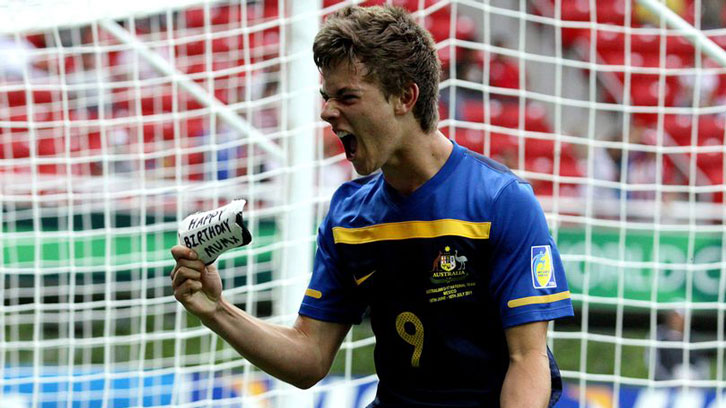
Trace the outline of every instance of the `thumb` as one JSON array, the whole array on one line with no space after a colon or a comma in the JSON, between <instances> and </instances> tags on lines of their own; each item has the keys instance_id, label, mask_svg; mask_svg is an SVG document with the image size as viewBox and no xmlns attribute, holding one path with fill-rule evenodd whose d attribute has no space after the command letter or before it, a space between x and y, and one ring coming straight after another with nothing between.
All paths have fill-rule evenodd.
<instances>
[{"instance_id":1,"label":"thumb","mask_svg":"<svg viewBox=\"0 0 726 408\"><path fill-rule=\"evenodd\" d=\"M218 290L221 290L221 278L218 272L218 270L214 264L210 264L204 268L200 275L200 281L202 282L206 289L215 292Z\"/></svg>"},{"instance_id":2,"label":"thumb","mask_svg":"<svg viewBox=\"0 0 726 408\"><path fill-rule=\"evenodd\" d=\"M209 275L213 276L218 274L216 266L213 262L212 264L206 265L203 270L201 275L204 277L209 276Z\"/></svg>"}]
</instances>

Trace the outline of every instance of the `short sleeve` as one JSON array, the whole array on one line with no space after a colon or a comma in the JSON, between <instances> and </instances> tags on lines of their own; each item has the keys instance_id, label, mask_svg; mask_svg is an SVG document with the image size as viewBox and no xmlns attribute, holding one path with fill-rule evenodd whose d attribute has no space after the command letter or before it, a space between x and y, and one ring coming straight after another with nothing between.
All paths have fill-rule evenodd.
<instances>
[{"instance_id":1,"label":"short sleeve","mask_svg":"<svg viewBox=\"0 0 726 408\"><path fill-rule=\"evenodd\" d=\"M557 248L551 236L542 210L534 195L530 185L520 182L512 182L503 188L494 201L491 234L493 248L492 255L492 273L489 288L498 305L502 323L505 328L532 322L557 319L574 315L568 287L562 262Z\"/></svg>"},{"instance_id":2,"label":"short sleeve","mask_svg":"<svg viewBox=\"0 0 726 408\"><path fill-rule=\"evenodd\" d=\"M366 307L356 290L353 277L340 269L332 234L332 229L330 225L330 213L318 230L316 255L315 256L312 276L299 310L299 314L319 320L340 323L360 324L362 317Z\"/></svg>"}]
</instances>

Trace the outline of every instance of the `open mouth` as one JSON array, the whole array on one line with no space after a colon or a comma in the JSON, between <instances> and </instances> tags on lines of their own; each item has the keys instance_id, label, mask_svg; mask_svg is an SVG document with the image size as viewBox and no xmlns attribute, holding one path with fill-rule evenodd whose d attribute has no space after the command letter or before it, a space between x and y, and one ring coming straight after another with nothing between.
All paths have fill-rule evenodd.
<instances>
[{"instance_id":1,"label":"open mouth","mask_svg":"<svg viewBox=\"0 0 726 408\"><path fill-rule=\"evenodd\" d=\"M355 156L357 149L357 140L354 134L340 131L337 134L341 141L344 147L346 155L347 160L351 161Z\"/></svg>"}]
</instances>

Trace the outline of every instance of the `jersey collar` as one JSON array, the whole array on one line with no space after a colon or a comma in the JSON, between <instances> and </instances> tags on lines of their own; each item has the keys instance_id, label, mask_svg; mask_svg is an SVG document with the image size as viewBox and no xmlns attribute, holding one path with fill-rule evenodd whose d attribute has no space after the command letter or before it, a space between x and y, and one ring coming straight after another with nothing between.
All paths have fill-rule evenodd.
<instances>
[{"instance_id":1,"label":"jersey collar","mask_svg":"<svg viewBox=\"0 0 726 408\"><path fill-rule=\"evenodd\" d=\"M446 162L433 177L428 180L411 194L407 196L402 195L385 181L384 177L381 177L383 184L383 191L385 199L392 205L400 209L407 208L414 206L423 201L435 191L454 171L464 156L464 149L451 139L450 141L453 145L452 151Z\"/></svg>"}]
</instances>

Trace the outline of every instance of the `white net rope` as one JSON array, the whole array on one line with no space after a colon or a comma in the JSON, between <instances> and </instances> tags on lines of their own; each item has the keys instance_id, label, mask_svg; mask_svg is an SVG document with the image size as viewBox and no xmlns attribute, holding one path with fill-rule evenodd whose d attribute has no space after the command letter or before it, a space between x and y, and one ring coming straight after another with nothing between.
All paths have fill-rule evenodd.
<instances>
[{"instance_id":1,"label":"white net rope","mask_svg":"<svg viewBox=\"0 0 726 408\"><path fill-rule=\"evenodd\" d=\"M336 139L314 114L295 118L298 96L317 92L317 78L299 78L296 62L310 59L309 44L291 52L295 23L317 24L321 16L348 3L324 0L321 10L293 15L286 1L185 2L123 2L100 11L97 5L75 14L56 2L0 4L0 102L0 328L0 399L35 406L130 406L235 404L265 407L289 390L273 384L184 311L170 295L168 274L178 221L191 212L213 208L235 198L248 199L247 223L256 239L251 246L223 256L219 264L227 297L253 314L284 324L292 319L310 268L286 274L310 250L332 188L354 176ZM725 172L726 69L700 52L678 32L633 2L573 0L501 1L395 0L416 13L435 37L444 69L441 87L440 129L461 144L504 163L531 182L545 210L565 263L577 318L553 324L549 341L564 374L566 402L583 406L605 387L615 406L630 406L633 394L649 407L674 385L685 402L694 389L705 404L725 404L724 322L726 285ZM330 380L313 391L319 400L366 404L371 401L373 335L364 323L346 339ZM726 31L713 2L688 0L668 5L717 44L726 45ZM662 357L695 364L664 377ZM294 155L304 150L296 137L309 131L312 149L304 159ZM308 193L288 190L309 176Z\"/></svg>"},{"instance_id":2,"label":"white net rope","mask_svg":"<svg viewBox=\"0 0 726 408\"><path fill-rule=\"evenodd\" d=\"M701 53L704 43L690 44L683 31L667 27L664 21L634 2L554 1L523 2L456 2L465 15L481 21L482 32L476 38L449 38L447 50L453 55L442 95L447 107L444 129L454 139L502 162L531 181L546 212L563 257L576 308L576 324L555 323L550 339L568 386L565 398L581 406L598 401L617 406L720 406L724 401L724 291L726 280L724 211L724 90L726 69ZM723 5L687 1L669 3L683 18L717 45L724 45L724 21L705 10Z\"/></svg>"},{"instance_id":3,"label":"white net rope","mask_svg":"<svg viewBox=\"0 0 726 408\"><path fill-rule=\"evenodd\" d=\"M5 34L52 29L58 27L70 27L83 25L104 19L110 19L127 18L131 16L138 18L160 13L169 9L177 10L202 3L197 0L182 0L178 1L162 0L131 0L122 2L104 3L87 0L1 0L0 5L0 33Z\"/></svg>"},{"instance_id":4,"label":"white net rope","mask_svg":"<svg viewBox=\"0 0 726 408\"><path fill-rule=\"evenodd\" d=\"M339 168L343 157L325 147L314 112L306 118L307 129L285 112L300 94L317 94L317 78L313 75L292 94L287 77L302 59L313 65L309 48L296 54L286 47L286 34L302 17L288 18L284 2L240 1L179 8L185 3L141 5L133 1L101 11L77 9L79 15L58 27L55 20L35 24L41 13L0 38L0 118L1 274L0 400L35 406L134 406L179 405L213 398L218 379L241 375L247 383L251 366L183 310L171 296L169 248L176 243L177 223L191 212L214 208L240 196L248 200L245 222L255 236L254 244L220 258L219 265L228 299L256 315L282 323L290 321L290 310L279 310L280 294L289 286L305 284L310 268L302 268L297 276L283 278L277 271L287 253L296 247L311 248L314 236L313 223L318 223L333 186L325 178L337 168L338 180L351 177L349 168ZM306 165L294 167L286 151L299 133L310 132L311 156ZM302 235L290 235L284 217L304 206L317 209ZM312 173L306 202L288 202L289 178L304 172ZM248 394L225 390L221 396L239 400ZM29 6L15 18L28 14Z\"/></svg>"}]
</instances>

